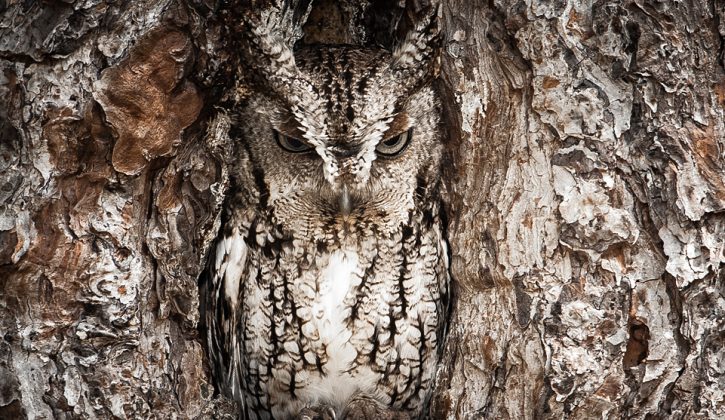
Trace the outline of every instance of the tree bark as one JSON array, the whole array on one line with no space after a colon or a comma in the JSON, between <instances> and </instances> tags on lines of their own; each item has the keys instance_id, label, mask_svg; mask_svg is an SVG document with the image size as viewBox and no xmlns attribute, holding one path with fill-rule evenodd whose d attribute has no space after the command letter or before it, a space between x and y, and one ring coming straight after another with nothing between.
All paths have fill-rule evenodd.
<instances>
[{"instance_id":1,"label":"tree bark","mask_svg":"<svg viewBox=\"0 0 725 420\"><path fill-rule=\"evenodd\" d=\"M444 98L449 134L444 175L455 294L447 344L430 413L433 418L725 417L725 6L720 0L555 2L444 0L440 12L444 35L439 86ZM0 418L217 418L234 416L238 407L215 396L199 331L197 279L219 225L219 211L227 186L231 122L224 112L244 90L244 64L233 28L238 5L201 1L0 2ZM328 42L391 45L404 27L404 10L391 2L315 0L310 10L304 1L291 3L300 11L285 38L303 43Z\"/></svg>"}]
</instances>

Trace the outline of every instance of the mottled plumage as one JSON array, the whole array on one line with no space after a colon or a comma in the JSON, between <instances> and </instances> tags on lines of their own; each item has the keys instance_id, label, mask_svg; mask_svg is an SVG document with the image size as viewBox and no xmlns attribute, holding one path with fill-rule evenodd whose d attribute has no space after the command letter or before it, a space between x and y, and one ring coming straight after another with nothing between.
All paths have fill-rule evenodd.
<instances>
[{"instance_id":1,"label":"mottled plumage","mask_svg":"<svg viewBox=\"0 0 725 420\"><path fill-rule=\"evenodd\" d=\"M206 283L202 283L210 355L214 364L214 377L221 392L242 402L247 418L289 418L310 407L323 406L340 415L368 401L417 417L425 406L433 382L445 328L449 278L447 249L439 207L439 169L442 152L439 99L429 83L432 31L430 22L420 25L418 36L410 35L396 52L347 46L305 48L292 55L286 47L276 45L270 29L258 24L253 35L254 52L261 56L263 83L236 115L236 162L233 168L232 191L225 205L222 230L209 258Z\"/></svg>"}]
</instances>

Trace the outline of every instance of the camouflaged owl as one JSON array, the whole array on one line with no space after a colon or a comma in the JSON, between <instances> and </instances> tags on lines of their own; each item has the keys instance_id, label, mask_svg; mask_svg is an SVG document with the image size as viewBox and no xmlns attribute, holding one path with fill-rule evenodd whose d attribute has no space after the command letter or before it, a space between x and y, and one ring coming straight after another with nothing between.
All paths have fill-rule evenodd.
<instances>
[{"instance_id":1,"label":"camouflaged owl","mask_svg":"<svg viewBox=\"0 0 725 420\"><path fill-rule=\"evenodd\" d=\"M201 290L214 378L221 393L240 402L245 418L257 419L369 417L416 418L424 414L432 388L445 332L449 291L449 260L439 197L442 148L441 105L432 83L438 34L436 11L431 7L393 51L353 46L313 46L294 51L277 36L280 10L251 13L246 22L248 49L257 61L252 65L260 81L253 94L235 111L234 156L230 194L225 203L219 237L213 246Z\"/></svg>"}]
</instances>

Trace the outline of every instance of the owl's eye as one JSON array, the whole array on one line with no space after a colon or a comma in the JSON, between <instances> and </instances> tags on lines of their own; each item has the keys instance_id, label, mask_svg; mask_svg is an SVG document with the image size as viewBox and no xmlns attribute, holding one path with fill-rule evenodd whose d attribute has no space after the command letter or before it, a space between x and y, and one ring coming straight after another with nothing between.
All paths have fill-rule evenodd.
<instances>
[{"instance_id":1,"label":"owl's eye","mask_svg":"<svg viewBox=\"0 0 725 420\"><path fill-rule=\"evenodd\" d=\"M398 135L384 140L379 143L376 147L377 153L383 156L390 157L395 156L399 154L407 147L412 136L412 127L410 129Z\"/></svg>"},{"instance_id":2,"label":"owl's eye","mask_svg":"<svg viewBox=\"0 0 725 420\"><path fill-rule=\"evenodd\" d=\"M274 135L277 142L280 147L285 150L292 153L301 153L306 152L312 150L312 146L309 145L301 140L291 137L285 135L275 130Z\"/></svg>"}]
</instances>

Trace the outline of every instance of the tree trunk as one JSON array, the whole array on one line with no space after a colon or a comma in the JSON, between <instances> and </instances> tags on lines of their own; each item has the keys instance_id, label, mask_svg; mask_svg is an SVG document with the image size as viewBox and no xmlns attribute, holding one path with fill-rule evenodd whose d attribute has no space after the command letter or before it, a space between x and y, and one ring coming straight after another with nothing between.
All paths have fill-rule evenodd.
<instances>
[{"instance_id":1,"label":"tree trunk","mask_svg":"<svg viewBox=\"0 0 725 420\"><path fill-rule=\"evenodd\" d=\"M555 2L444 0L440 12L444 34L439 85L447 108L448 156L444 177L455 294L448 339L431 408L432 418L725 417L725 6L720 0ZM236 405L215 397L199 327L197 279L219 225L219 209L227 188L230 122L223 111L245 88L234 76L244 73L233 28L238 6L204 1L89 1L81 2L0 1L0 418L180 418L234 416ZM403 11L389 1L316 0L310 10L294 1L303 30L289 30L289 40L392 45Z\"/></svg>"}]
</instances>

